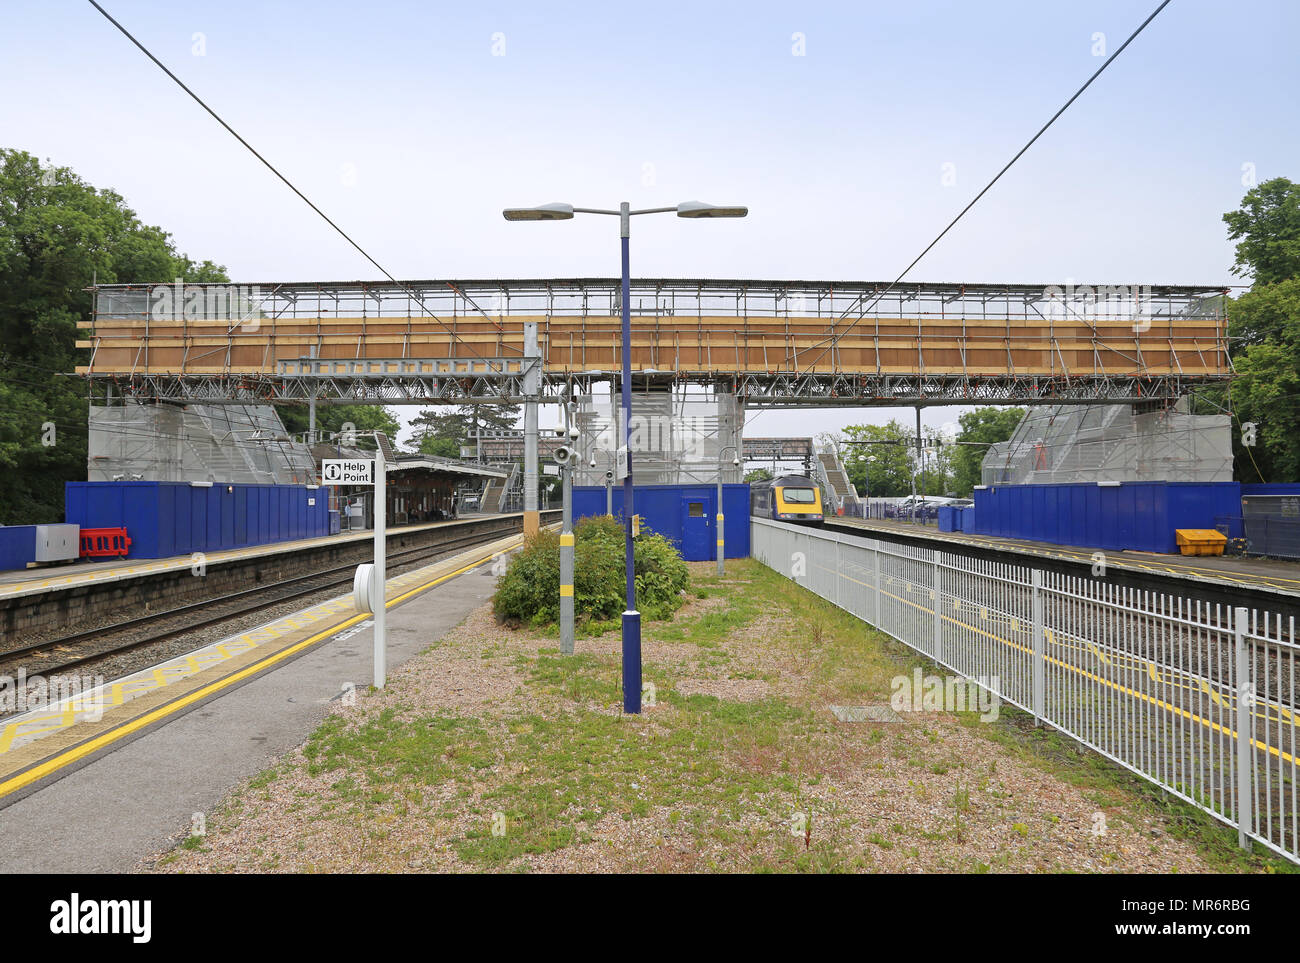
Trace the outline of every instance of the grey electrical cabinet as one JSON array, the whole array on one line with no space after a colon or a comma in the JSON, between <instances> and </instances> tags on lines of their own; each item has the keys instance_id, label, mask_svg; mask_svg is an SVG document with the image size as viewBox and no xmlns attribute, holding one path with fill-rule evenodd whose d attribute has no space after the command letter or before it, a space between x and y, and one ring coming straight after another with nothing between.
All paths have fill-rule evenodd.
<instances>
[{"instance_id":1,"label":"grey electrical cabinet","mask_svg":"<svg viewBox=\"0 0 1300 963\"><path fill-rule=\"evenodd\" d=\"M35 525L35 562L44 562L76 560L79 556L79 525L73 524Z\"/></svg>"}]
</instances>

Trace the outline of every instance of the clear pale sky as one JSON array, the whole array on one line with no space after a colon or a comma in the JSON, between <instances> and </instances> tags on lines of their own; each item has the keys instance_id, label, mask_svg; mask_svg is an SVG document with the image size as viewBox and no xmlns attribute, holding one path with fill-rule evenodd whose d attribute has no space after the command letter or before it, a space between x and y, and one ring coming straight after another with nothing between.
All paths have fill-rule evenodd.
<instances>
[{"instance_id":1,"label":"clear pale sky","mask_svg":"<svg viewBox=\"0 0 1300 963\"><path fill-rule=\"evenodd\" d=\"M1110 54L1156 5L1155 0L1055 0L1051 2L474 4L102 0L106 8L398 278L614 276L620 267L614 219L590 218L550 224L507 224L500 208L562 200L585 206L667 206L688 198L749 205L747 220L699 223L659 216L633 222L633 275L891 280L1100 64L1098 33ZM1299 177L1300 5L1291 0L1175 0L910 276L918 281L1229 284L1232 252L1220 215L1238 206L1246 178ZM374 270L85 2L7 0L0 37L0 144L32 152L124 195L143 220L170 230L182 252L224 264L235 281L375 278ZM764 413L751 425L751 435L806 434L910 412L864 408L857 411ZM954 408L927 410L928 425L953 421Z\"/></svg>"}]
</instances>

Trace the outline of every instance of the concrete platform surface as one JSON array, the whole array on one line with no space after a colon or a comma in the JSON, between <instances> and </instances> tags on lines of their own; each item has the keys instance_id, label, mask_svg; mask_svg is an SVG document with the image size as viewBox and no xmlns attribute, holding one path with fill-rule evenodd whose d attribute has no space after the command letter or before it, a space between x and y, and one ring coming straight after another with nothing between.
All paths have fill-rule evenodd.
<instances>
[{"instance_id":1,"label":"concrete platform surface","mask_svg":"<svg viewBox=\"0 0 1300 963\"><path fill-rule=\"evenodd\" d=\"M176 835L189 829L193 813L211 811L232 786L264 768L280 755L301 743L323 719L330 701L340 698L349 683L364 691L371 678L372 620L363 621L306 650L304 654L211 697L69 770L61 777L0 809L0 873L54 872L126 873ZM388 664L391 670L426 648L490 597L496 583L488 561L388 611Z\"/></svg>"}]
</instances>

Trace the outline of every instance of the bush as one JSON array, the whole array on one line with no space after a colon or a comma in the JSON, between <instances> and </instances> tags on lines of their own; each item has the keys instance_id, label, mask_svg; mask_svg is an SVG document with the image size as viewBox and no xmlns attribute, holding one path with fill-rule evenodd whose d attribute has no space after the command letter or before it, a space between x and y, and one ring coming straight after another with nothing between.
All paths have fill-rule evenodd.
<instances>
[{"instance_id":1,"label":"bush","mask_svg":"<svg viewBox=\"0 0 1300 963\"><path fill-rule=\"evenodd\" d=\"M611 515L581 519L575 527L575 613L578 623L616 620L625 609L625 543L623 526ZM559 535L553 531L542 531L526 540L523 548L513 556L505 573L498 580L493 606L498 619L509 624L547 625L559 621ZM664 619L679 607L688 581L688 570L677 549L668 539L644 529L633 545L638 608L646 619Z\"/></svg>"}]
</instances>

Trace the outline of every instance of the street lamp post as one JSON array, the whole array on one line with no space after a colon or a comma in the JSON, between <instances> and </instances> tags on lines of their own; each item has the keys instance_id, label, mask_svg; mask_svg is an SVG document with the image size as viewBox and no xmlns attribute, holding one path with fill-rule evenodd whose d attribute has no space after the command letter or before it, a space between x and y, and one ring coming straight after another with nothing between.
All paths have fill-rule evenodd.
<instances>
[{"instance_id":1,"label":"street lamp post","mask_svg":"<svg viewBox=\"0 0 1300 963\"><path fill-rule=\"evenodd\" d=\"M738 447L734 444L720 449L717 484L717 534L716 539L717 573L720 577L725 574L724 569L725 543L723 501L723 456L727 450L733 451L733 467L739 467L740 463Z\"/></svg>"},{"instance_id":2,"label":"street lamp post","mask_svg":"<svg viewBox=\"0 0 1300 963\"><path fill-rule=\"evenodd\" d=\"M569 220L577 213L619 216L621 249L622 376L621 381L621 397L623 413L624 497L626 608L622 618L622 678L625 713L635 714L641 712L641 636L640 615L636 608L633 530L633 483L631 449L631 375L630 268L629 253L630 216L674 212L677 216L690 218L745 217L749 211L745 206L726 207L688 200L673 207L632 210L629 202L622 202L618 210L578 208L566 203L553 203L531 208L512 208L502 211L507 221Z\"/></svg>"}]
</instances>

